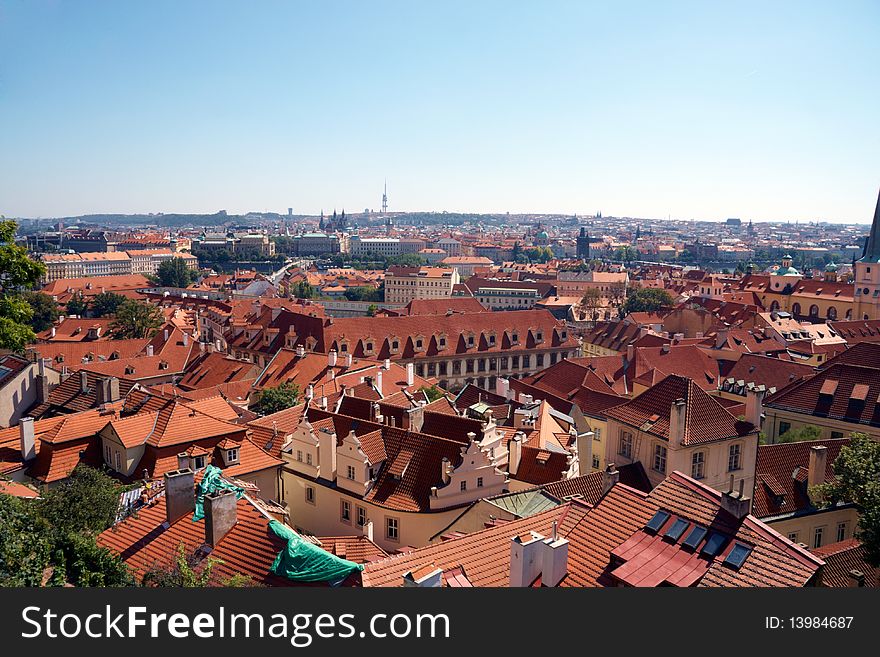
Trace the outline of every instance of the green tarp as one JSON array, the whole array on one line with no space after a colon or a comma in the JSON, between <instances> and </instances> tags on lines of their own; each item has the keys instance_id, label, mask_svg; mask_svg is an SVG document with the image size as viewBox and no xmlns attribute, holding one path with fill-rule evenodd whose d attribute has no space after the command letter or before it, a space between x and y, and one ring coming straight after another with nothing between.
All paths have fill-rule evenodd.
<instances>
[{"instance_id":1,"label":"green tarp","mask_svg":"<svg viewBox=\"0 0 880 657\"><path fill-rule=\"evenodd\" d=\"M363 570L363 566L340 558L305 540L290 528L276 520L272 520L269 524L270 529L280 538L287 541L287 545L277 556L271 568L272 573L294 581L305 582L326 582L332 584L340 583L352 573Z\"/></svg>"},{"instance_id":2,"label":"green tarp","mask_svg":"<svg viewBox=\"0 0 880 657\"><path fill-rule=\"evenodd\" d=\"M235 491L237 499L241 499L245 492L243 488L234 485L222 479L222 470L216 466L210 465L206 469L203 478L199 483L196 490L196 500L195 509L192 520L195 522L204 518L204 499L206 494L212 494L222 490L230 490Z\"/></svg>"}]
</instances>

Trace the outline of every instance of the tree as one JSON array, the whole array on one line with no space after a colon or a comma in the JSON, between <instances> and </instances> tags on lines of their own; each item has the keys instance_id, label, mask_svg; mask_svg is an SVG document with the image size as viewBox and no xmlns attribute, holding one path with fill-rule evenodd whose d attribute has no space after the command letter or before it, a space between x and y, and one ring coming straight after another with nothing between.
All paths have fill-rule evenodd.
<instances>
[{"instance_id":1,"label":"tree","mask_svg":"<svg viewBox=\"0 0 880 657\"><path fill-rule=\"evenodd\" d=\"M81 292L76 292L71 298L66 305L67 314L72 315L81 316L79 317L85 316L89 309L89 304L85 299Z\"/></svg>"},{"instance_id":2,"label":"tree","mask_svg":"<svg viewBox=\"0 0 880 657\"><path fill-rule=\"evenodd\" d=\"M820 428L812 425L807 425L796 429L790 429L783 434L779 436L776 442L781 443L800 442L820 439L822 432Z\"/></svg>"},{"instance_id":3,"label":"tree","mask_svg":"<svg viewBox=\"0 0 880 657\"><path fill-rule=\"evenodd\" d=\"M880 444L864 433L853 433L849 445L842 447L838 456L833 465L834 481L812 488L810 493L829 505L840 503L854 503L860 510L860 517L855 534L856 538L862 542L866 550L866 559L874 566L880 565Z\"/></svg>"},{"instance_id":4,"label":"tree","mask_svg":"<svg viewBox=\"0 0 880 657\"><path fill-rule=\"evenodd\" d=\"M179 257L175 257L161 263L157 271L157 277L161 286L166 287L186 288L194 281L197 276L196 272L189 268L185 260Z\"/></svg>"},{"instance_id":5,"label":"tree","mask_svg":"<svg viewBox=\"0 0 880 657\"><path fill-rule=\"evenodd\" d=\"M117 339L133 338L138 339L151 338L163 323L164 318L161 309L148 303L135 300L128 299L117 308L116 317L109 327Z\"/></svg>"},{"instance_id":6,"label":"tree","mask_svg":"<svg viewBox=\"0 0 880 657\"><path fill-rule=\"evenodd\" d=\"M519 262L520 257L522 254L522 247L519 241L515 241L512 250L512 260L515 262Z\"/></svg>"},{"instance_id":7,"label":"tree","mask_svg":"<svg viewBox=\"0 0 880 657\"><path fill-rule=\"evenodd\" d=\"M300 395L300 389L297 384L289 382L285 382L274 388L264 388L256 405L255 410L260 413L265 415L269 415L296 405Z\"/></svg>"},{"instance_id":8,"label":"tree","mask_svg":"<svg viewBox=\"0 0 880 657\"><path fill-rule=\"evenodd\" d=\"M615 260L619 260L625 262L630 262L638 259L639 254L637 250L629 246L623 246L625 247L620 247L615 251L614 258Z\"/></svg>"},{"instance_id":9,"label":"tree","mask_svg":"<svg viewBox=\"0 0 880 657\"><path fill-rule=\"evenodd\" d=\"M100 532L112 525L115 518L121 487L118 482L99 470L79 464L67 479L49 491L41 502L41 515L57 529L69 532Z\"/></svg>"},{"instance_id":10,"label":"tree","mask_svg":"<svg viewBox=\"0 0 880 657\"><path fill-rule=\"evenodd\" d=\"M401 254L403 255L389 257L387 260L387 266L418 267L427 264L427 259L414 253Z\"/></svg>"},{"instance_id":11,"label":"tree","mask_svg":"<svg viewBox=\"0 0 880 657\"><path fill-rule=\"evenodd\" d=\"M590 321L596 322L599 310L602 306L602 301L601 292L596 288L588 288L585 292L578 305L580 312L586 315Z\"/></svg>"},{"instance_id":12,"label":"tree","mask_svg":"<svg viewBox=\"0 0 880 657\"><path fill-rule=\"evenodd\" d=\"M290 296L301 299L309 299L316 298L318 295L314 287L305 280L298 280L290 288Z\"/></svg>"},{"instance_id":13,"label":"tree","mask_svg":"<svg viewBox=\"0 0 880 657\"><path fill-rule=\"evenodd\" d=\"M429 403L437 400L441 398L445 395L444 391L436 385L429 386L422 386L419 390L424 393Z\"/></svg>"},{"instance_id":14,"label":"tree","mask_svg":"<svg viewBox=\"0 0 880 657\"><path fill-rule=\"evenodd\" d=\"M37 284L46 271L44 264L30 258L26 249L14 243L18 225L13 221L1 220L0 225L0 348L21 352L27 344L35 340L35 335L30 325L35 312L21 294Z\"/></svg>"},{"instance_id":15,"label":"tree","mask_svg":"<svg viewBox=\"0 0 880 657\"><path fill-rule=\"evenodd\" d=\"M30 327L35 332L40 332L46 330L55 324L60 314L58 305L51 296L41 292L35 292L32 291L23 293L22 297L28 304L31 307L32 313L30 321Z\"/></svg>"},{"instance_id":16,"label":"tree","mask_svg":"<svg viewBox=\"0 0 880 657\"><path fill-rule=\"evenodd\" d=\"M109 315L115 315L120 307L127 301L127 297L118 293L108 292L102 292L94 297L91 302L90 307L91 313L97 317L105 317Z\"/></svg>"},{"instance_id":17,"label":"tree","mask_svg":"<svg viewBox=\"0 0 880 657\"><path fill-rule=\"evenodd\" d=\"M345 298L351 301L383 301L383 292L376 288L368 286L349 287L344 293Z\"/></svg>"},{"instance_id":18,"label":"tree","mask_svg":"<svg viewBox=\"0 0 880 657\"><path fill-rule=\"evenodd\" d=\"M672 306L674 301L670 294L665 290L654 288L631 288L628 292L627 298L621 309L621 316L625 316L633 312L655 312L664 308L668 308Z\"/></svg>"},{"instance_id":19,"label":"tree","mask_svg":"<svg viewBox=\"0 0 880 657\"><path fill-rule=\"evenodd\" d=\"M378 306L374 303L368 306L367 311L367 316L371 317L375 316L378 310Z\"/></svg>"},{"instance_id":20,"label":"tree","mask_svg":"<svg viewBox=\"0 0 880 657\"><path fill-rule=\"evenodd\" d=\"M194 555L188 555L184 543L179 543L172 565L157 564L144 575L142 582L143 586L160 587L201 588L210 586L213 569L218 564L223 564L222 560L209 557L201 568L197 568L198 558Z\"/></svg>"}]
</instances>

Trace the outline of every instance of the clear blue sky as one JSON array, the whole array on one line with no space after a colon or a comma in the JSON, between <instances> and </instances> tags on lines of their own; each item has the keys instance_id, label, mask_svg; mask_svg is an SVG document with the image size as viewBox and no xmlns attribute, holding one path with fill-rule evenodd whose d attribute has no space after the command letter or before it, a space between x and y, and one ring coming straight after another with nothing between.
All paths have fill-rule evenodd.
<instances>
[{"instance_id":1,"label":"clear blue sky","mask_svg":"<svg viewBox=\"0 0 880 657\"><path fill-rule=\"evenodd\" d=\"M652 217L870 221L880 181L880 2L542 2L373 1L249 2L0 0L0 212L9 216L53 216L97 212L195 212L267 210L311 213L345 207L349 212L379 207L383 179L388 177L390 210L569 212Z\"/></svg>"}]
</instances>

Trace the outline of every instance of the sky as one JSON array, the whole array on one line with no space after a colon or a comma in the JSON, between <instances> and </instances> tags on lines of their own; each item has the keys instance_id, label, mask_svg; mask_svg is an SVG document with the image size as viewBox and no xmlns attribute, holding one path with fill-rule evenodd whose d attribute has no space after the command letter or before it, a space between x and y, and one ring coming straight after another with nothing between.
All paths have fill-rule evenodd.
<instances>
[{"instance_id":1,"label":"sky","mask_svg":"<svg viewBox=\"0 0 880 657\"><path fill-rule=\"evenodd\" d=\"M880 1L826 2L571 2L502 0L242 1L0 0L0 213L14 217L50 217L95 213L288 211L312 215L321 211L379 209L386 178L391 211L535 212L685 219L871 222L880 179Z\"/></svg>"}]
</instances>

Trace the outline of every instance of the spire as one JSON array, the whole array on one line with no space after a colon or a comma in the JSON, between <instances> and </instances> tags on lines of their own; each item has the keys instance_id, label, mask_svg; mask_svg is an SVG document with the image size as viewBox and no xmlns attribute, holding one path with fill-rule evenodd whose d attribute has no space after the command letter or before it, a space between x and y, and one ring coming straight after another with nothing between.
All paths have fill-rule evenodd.
<instances>
[{"instance_id":1,"label":"spire","mask_svg":"<svg viewBox=\"0 0 880 657\"><path fill-rule=\"evenodd\" d=\"M867 262L880 262L880 195L879 193L870 233L867 239L863 256L860 261Z\"/></svg>"}]
</instances>

